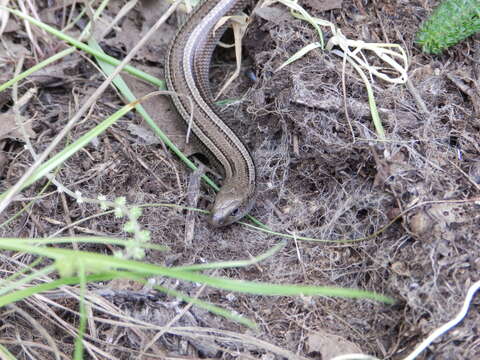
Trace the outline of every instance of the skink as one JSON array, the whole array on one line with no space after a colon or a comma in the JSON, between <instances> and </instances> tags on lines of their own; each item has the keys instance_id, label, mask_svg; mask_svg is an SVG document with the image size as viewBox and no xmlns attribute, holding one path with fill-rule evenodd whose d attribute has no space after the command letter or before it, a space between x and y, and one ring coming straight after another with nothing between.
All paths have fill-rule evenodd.
<instances>
[{"instance_id":1,"label":"skink","mask_svg":"<svg viewBox=\"0 0 480 360\"><path fill-rule=\"evenodd\" d=\"M204 0L194 11L177 33L170 46L165 63L165 76L168 89L178 94L190 97L193 102L193 109L188 99L183 96L172 96L173 103L181 118L188 123L190 118L190 112L193 111L193 123L190 128L203 145L206 155L214 165L220 164L219 169L224 177L223 185L218 193L210 210L209 222L216 226L222 226L230 224L244 217L253 207L256 190L256 170L254 162L248 150L235 133L225 124L219 111L214 103L209 84L209 67L214 49L220 38L226 29L226 24L215 30L215 26L222 17L236 14L244 8L249 0Z\"/></svg>"}]
</instances>

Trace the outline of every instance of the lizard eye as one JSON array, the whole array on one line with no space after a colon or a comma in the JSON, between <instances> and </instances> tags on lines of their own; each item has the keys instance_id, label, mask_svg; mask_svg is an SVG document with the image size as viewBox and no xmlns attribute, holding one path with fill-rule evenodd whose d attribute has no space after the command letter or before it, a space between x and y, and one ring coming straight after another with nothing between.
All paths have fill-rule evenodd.
<instances>
[{"instance_id":1,"label":"lizard eye","mask_svg":"<svg viewBox=\"0 0 480 360\"><path fill-rule=\"evenodd\" d=\"M240 209L236 208L231 212L230 216L234 217L238 215L239 211L239 210Z\"/></svg>"}]
</instances>

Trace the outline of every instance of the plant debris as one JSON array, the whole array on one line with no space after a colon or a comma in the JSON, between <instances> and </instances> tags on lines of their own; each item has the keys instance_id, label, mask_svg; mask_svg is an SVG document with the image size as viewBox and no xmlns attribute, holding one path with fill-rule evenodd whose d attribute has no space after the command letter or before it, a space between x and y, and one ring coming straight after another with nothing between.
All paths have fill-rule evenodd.
<instances>
[{"instance_id":1,"label":"plant debris","mask_svg":"<svg viewBox=\"0 0 480 360\"><path fill-rule=\"evenodd\" d=\"M479 38L470 38L439 56L424 55L415 44L415 31L437 1L414 1L405 6L396 1L326 1L331 10L326 11L315 1L302 1L312 14L335 23L349 39L402 44L410 56L409 87L374 81L373 86L387 141L378 141L371 120L365 88L355 71L338 57L318 50L275 72L288 57L316 39L316 33L302 21L290 18L287 10L279 5L253 20L244 39L246 76L238 78L224 96L237 100L222 109L231 126L251 150L259 171L259 197L251 214L278 232L332 241L366 239L349 243L291 241L273 257L253 266L218 270L216 276L263 282L305 284L365 289L395 297L395 306L367 301L320 297L262 297L224 291L169 279L155 279L156 283L218 305L255 320L259 327L255 332L135 282L91 283L86 291L90 318L83 344L98 358L138 358L143 350L147 356L195 358L331 358L336 347L399 360L438 327L458 313L469 285L480 278L480 126L477 101L479 80L475 62L480 46ZM84 150L74 154L55 176L65 186L95 199L100 193L110 200L123 195L129 204L189 204L190 171L160 144L153 143L139 116L134 113L123 118ZM188 214L182 208L145 207L141 220L155 243L170 246L170 252L149 251L145 261L168 266L243 259L256 256L282 241L280 237L254 231L237 224L221 229L210 227L203 214ZM74 329L78 328L78 288L68 287L20 301L2 316L1 343L20 359L30 350L39 358L53 358L54 347L68 359L73 355ZM41 181L25 190L0 217L0 223L12 218L35 197L34 205L0 228L1 237L44 237L66 235L122 235L122 220L105 214L94 204L79 204L50 185L44 196L37 196L46 183ZM33 147L41 152L104 78L80 51L70 55L68 67L62 61L41 74L56 81L38 83L39 91L21 110L30 135ZM38 29L26 30L24 22L14 20L1 39L9 48L1 51L2 79L12 79L18 55L25 56L26 69L64 45ZM16 131L11 96L0 95L2 110L0 121L0 192L17 181L33 161ZM480 359L480 314L471 310L463 322L428 348L426 357L438 359ZM108 53L121 59L161 11L158 2L142 1L111 29L101 44ZM148 44L131 65L160 77L169 38L178 24L172 19L156 40ZM124 104L115 90L108 90L62 144L69 144ZM184 129L176 129L177 117L166 99L154 98L145 106L176 143L184 142ZM72 2L47 12L48 2L34 2L42 19L60 29L80 12L82 2ZM214 93L236 68L232 50L216 49L210 74ZM4 278L32 261L28 256L1 252ZM116 17L124 2L111 2L96 30ZM149 85L137 86L125 76L138 97L157 89ZM197 207L207 208L211 194L202 187ZM79 249L112 253L116 248L87 244ZM27 91L31 77L19 84L19 97ZM38 51L34 44L48 44L47 51ZM69 33L78 34L78 27L72 27ZM342 85L345 70L345 99Z\"/></svg>"}]
</instances>

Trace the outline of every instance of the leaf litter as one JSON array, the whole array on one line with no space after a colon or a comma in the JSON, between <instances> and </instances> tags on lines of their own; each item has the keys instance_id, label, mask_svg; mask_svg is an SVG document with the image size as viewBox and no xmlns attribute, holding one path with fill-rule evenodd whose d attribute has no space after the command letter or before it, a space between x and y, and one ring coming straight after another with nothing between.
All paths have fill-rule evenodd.
<instances>
[{"instance_id":1,"label":"leaf litter","mask_svg":"<svg viewBox=\"0 0 480 360\"><path fill-rule=\"evenodd\" d=\"M313 30L280 7L273 8L272 22L256 17L243 41L247 54L243 67L255 75L238 79L225 97L239 100L223 109L230 124L252 151L259 170L259 197L253 214L274 230L331 240L369 236L399 214L403 217L371 241L338 246L292 241L280 254L251 268L222 270L218 275L249 280L362 288L396 297L397 305L389 306L364 301L318 298L260 297L203 289L199 297L256 319L260 327L253 340L250 331L194 307L186 308L175 299L156 294L149 288L112 287L108 295L102 295L104 286L93 283L90 292L100 300L94 314L97 319L118 320L113 314L121 314L162 327L183 308L185 313L155 344L155 350L168 354L230 358L238 355L259 358L333 356L333 347L343 346L381 357L401 358L431 332L456 314L469 285L477 280L480 267L479 211L480 125L474 96L478 96L474 57L480 47L478 36L458 45L441 56L423 55L414 44L415 31L436 1L413 2L407 8L395 2L328 1L334 8L322 13L316 0L302 2L316 16L334 21L348 38L392 42L404 45L410 55L410 78L415 90L378 81L373 84L387 142L376 141L363 84L352 69L346 66L347 97L344 105L342 85L342 60L317 49L302 59L274 73L283 62L317 36ZM189 172L159 144L151 144L139 128L143 122L134 114L101 136L98 142L72 157L58 175L59 182L93 197L100 193L112 198L124 194L131 203L186 203ZM146 208L142 221L157 242L171 247L170 254L149 253L148 262L173 265L240 259L263 252L280 240L236 225L223 229L211 228L200 214L185 244L185 214L180 210ZM53 86L40 86L39 93L24 109L23 115L31 127L33 147L43 148L77 107L84 95L104 79L78 52L76 60ZM97 207L66 202L59 193L37 200L34 207L1 229L2 236L48 236L68 224L99 212ZM0 190L16 181L32 161L15 132L9 98L3 104L0 132L6 133L0 141ZM429 348L429 354L437 359L467 359L479 357L478 336L479 315L471 311L460 325ZM141 1L103 40L104 50L121 58L144 31L143 23L161 11L150 3ZM117 340L99 345L120 359L133 355L155 336L154 330L125 327L107 328L96 327L97 337ZM146 46L133 64L152 74L160 74L169 38L177 26L173 20L159 39ZM3 34L4 40L16 45L2 55L3 77L12 75L16 52L30 54L31 45L23 29ZM76 138L122 103L113 91L109 90L95 106L90 119L75 127L70 137ZM120 221L110 217L97 217L69 228L72 234L100 233L116 235L122 230ZM218 89L236 66L231 51L217 49L211 72L212 85ZM2 320L11 325L3 328L1 337L45 341L26 323L19 323L13 311ZM64 334L56 338L60 348L70 355L69 334L50 322L49 312L37 313L31 302L21 304L46 328ZM151 112L161 127L176 128L176 116L165 99L153 101ZM159 278L163 286L171 286L192 296L199 290L196 285ZM79 305L64 292L45 307L65 306L73 311ZM245 337L209 336L201 330L209 328L237 333ZM114 1L105 17L113 20L120 6ZM131 85L139 96L156 89ZM184 139L181 129L169 131L177 143ZM11 216L23 205L16 202L1 219ZM35 196L43 183L23 192L23 196ZM180 332L183 325L199 329L195 335ZM61 16L48 18L61 28ZM108 251L89 244L84 250ZM426 105L427 114L420 109L418 98ZM207 195L196 205L205 208ZM76 321L65 311L65 321Z\"/></svg>"}]
</instances>

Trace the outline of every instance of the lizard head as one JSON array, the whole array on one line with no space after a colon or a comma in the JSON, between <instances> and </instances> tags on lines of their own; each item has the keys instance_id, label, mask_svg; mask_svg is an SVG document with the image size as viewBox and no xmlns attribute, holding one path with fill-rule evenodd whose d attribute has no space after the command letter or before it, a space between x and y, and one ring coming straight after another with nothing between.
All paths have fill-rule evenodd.
<instances>
[{"instance_id":1,"label":"lizard head","mask_svg":"<svg viewBox=\"0 0 480 360\"><path fill-rule=\"evenodd\" d=\"M244 217L252 208L254 204L254 194L252 194L242 186L230 183L226 184L220 189L210 210L209 223L218 227L228 225L237 221Z\"/></svg>"}]
</instances>

